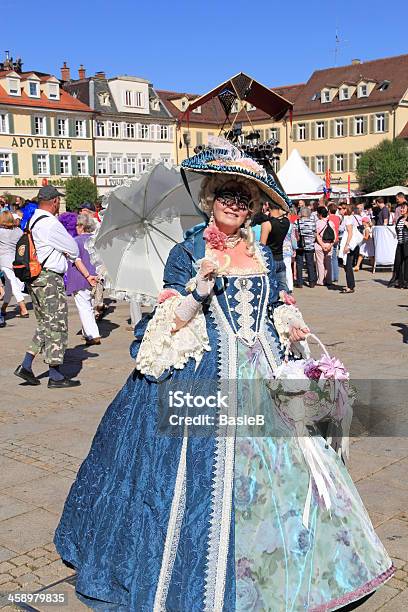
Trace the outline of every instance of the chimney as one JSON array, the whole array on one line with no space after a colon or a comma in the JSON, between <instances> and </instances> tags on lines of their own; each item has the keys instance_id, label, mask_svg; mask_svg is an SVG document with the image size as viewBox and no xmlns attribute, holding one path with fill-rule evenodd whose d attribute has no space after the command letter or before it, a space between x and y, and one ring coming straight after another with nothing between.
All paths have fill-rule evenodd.
<instances>
[{"instance_id":1,"label":"chimney","mask_svg":"<svg viewBox=\"0 0 408 612\"><path fill-rule=\"evenodd\" d=\"M86 78L86 72L84 66L81 64L78 70L79 79L82 80Z\"/></svg>"},{"instance_id":2,"label":"chimney","mask_svg":"<svg viewBox=\"0 0 408 612\"><path fill-rule=\"evenodd\" d=\"M352 59L351 64L352 62L352 66L353 65L361 64L361 60L357 58L356 59Z\"/></svg>"},{"instance_id":3,"label":"chimney","mask_svg":"<svg viewBox=\"0 0 408 612\"><path fill-rule=\"evenodd\" d=\"M71 79L70 72L70 68L68 67L66 62L64 62L63 66L61 69L61 79L64 81L70 81Z\"/></svg>"},{"instance_id":4,"label":"chimney","mask_svg":"<svg viewBox=\"0 0 408 612\"><path fill-rule=\"evenodd\" d=\"M95 73L95 78L98 79L106 79L106 76L104 71L99 71Z\"/></svg>"}]
</instances>

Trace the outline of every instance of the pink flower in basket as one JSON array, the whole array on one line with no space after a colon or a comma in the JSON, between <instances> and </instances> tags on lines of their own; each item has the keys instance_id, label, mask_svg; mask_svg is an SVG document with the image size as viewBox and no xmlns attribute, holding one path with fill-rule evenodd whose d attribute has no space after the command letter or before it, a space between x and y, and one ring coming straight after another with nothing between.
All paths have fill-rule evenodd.
<instances>
[{"instance_id":1,"label":"pink flower in basket","mask_svg":"<svg viewBox=\"0 0 408 612\"><path fill-rule=\"evenodd\" d=\"M226 245L227 235L218 229L215 224L212 223L206 228L203 234L204 238L211 248L215 249L224 250Z\"/></svg>"},{"instance_id":2,"label":"pink flower in basket","mask_svg":"<svg viewBox=\"0 0 408 612\"><path fill-rule=\"evenodd\" d=\"M306 376L310 379L317 381L319 380L322 373L319 367L319 363L311 359L312 360L308 360L305 364L304 372Z\"/></svg>"},{"instance_id":3,"label":"pink flower in basket","mask_svg":"<svg viewBox=\"0 0 408 612\"><path fill-rule=\"evenodd\" d=\"M331 379L338 381L349 380L349 374L345 368L344 364L336 358L332 358L324 354L318 362L318 367L321 372L321 377L327 380Z\"/></svg>"},{"instance_id":4,"label":"pink flower in basket","mask_svg":"<svg viewBox=\"0 0 408 612\"><path fill-rule=\"evenodd\" d=\"M158 296L158 303L160 304L164 302L166 300L172 297L179 295L177 291L173 289L163 289Z\"/></svg>"}]
</instances>

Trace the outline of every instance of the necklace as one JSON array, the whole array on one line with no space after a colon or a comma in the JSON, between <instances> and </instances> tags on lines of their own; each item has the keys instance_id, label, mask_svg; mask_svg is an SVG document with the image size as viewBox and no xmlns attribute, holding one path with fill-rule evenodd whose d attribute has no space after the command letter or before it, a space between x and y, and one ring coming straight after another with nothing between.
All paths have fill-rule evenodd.
<instances>
[{"instance_id":1,"label":"necklace","mask_svg":"<svg viewBox=\"0 0 408 612\"><path fill-rule=\"evenodd\" d=\"M233 235L229 236L220 230L218 228L214 222L210 222L203 234L203 236L209 246L214 249L220 250L224 250L227 248L233 248L242 240L241 231L239 230Z\"/></svg>"},{"instance_id":2,"label":"necklace","mask_svg":"<svg viewBox=\"0 0 408 612\"><path fill-rule=\"evenodd\" d=\"M238 232L238 233L227 237L225 241L225 247L228 248L234 248L242 239L241 232Z\"/></svg>"}]
</instances>

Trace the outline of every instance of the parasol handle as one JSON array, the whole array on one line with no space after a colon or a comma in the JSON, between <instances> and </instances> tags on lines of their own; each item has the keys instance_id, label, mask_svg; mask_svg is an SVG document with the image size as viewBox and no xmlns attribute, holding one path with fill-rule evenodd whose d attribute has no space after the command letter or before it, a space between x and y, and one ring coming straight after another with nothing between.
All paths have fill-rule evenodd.
<instances>
[{"instance_id":1,"label":"parasol handle","mask_svg":"<svg viewBox=\"0 0 408 612\"><path fill-rule=\"evenodd\" d=\"M317 342L320 346L324 352L327 357L330 357L330 355L325 346L321 341L315 334L311 333L309 333L307 337L307 339L311 338Z\"/></svg>"}]
</instances>

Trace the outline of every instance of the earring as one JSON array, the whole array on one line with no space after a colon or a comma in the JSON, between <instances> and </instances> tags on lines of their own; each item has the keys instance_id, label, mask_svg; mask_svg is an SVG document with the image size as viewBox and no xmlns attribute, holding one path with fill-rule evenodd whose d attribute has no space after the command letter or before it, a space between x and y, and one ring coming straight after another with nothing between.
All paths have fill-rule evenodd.
<instances>
[{"instance_id":1,"label":"earring","mask_svg":"<svg viewBox=\"0 0 408 612\"><path fill-rule=\"evenodd\" d=\"M214 215L212 211L209 219L209 225L214 224Z\"/></svg>"},{"instance_id":2,"label":"earring","mask_svg":"<svg viewBox=\"0 0 408 612\"><path fill-rule=\"evenodd\" d=\"M254 239L254 233L250 224L252 220L248 219L245 223L246 239L246 246L248 253L250 256L254 256L255 252Z\"/></svg>"}]
</instances>

